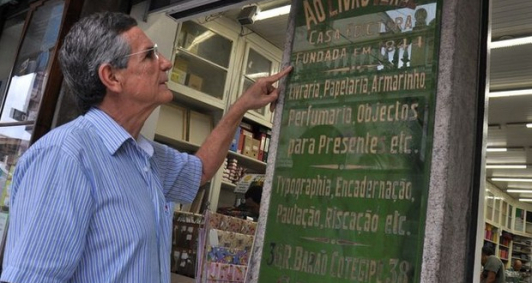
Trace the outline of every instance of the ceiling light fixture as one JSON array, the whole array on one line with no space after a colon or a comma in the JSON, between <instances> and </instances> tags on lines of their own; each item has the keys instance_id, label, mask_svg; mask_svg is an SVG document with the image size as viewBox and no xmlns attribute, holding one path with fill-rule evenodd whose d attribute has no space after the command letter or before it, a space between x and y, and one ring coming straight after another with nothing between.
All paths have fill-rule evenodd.
<instances>
[{"instance_id":1,"label":"ceiling light fixture","mask_svg":"<svg viewBox=\"0 0 532 283\"><path fill-rule=\"evenodd\" d=\"M506 148L498 147L500 148L495 148L491 147L493 148L487 148L486 151L489 152L505 152L509 150Z\"/></svg>"},{"instance_id":2,"label":"ceiling light fixture","mask_svg":"<svg viewBox=\"0 0 532 283\"><path fill-rule=\"evenodd\" d=\"M526 169L528 165L524 164L487 164L486 167L488 169Z\"/></svg>"},{"instance_id":3,"label":"ceiling light fixture","mask_svg":"<svg viewBox=\"0 0 532 283\"><path fill-rule=\"evenodd\" d=\"M491 98L506 97L515 96L532 95L532 89L522 89L518 90L498 91L490 91L488 95L490 99Z\"/></svg>"},{"instance_id":4,"label":"ceiling light fixture","mask_svg":"<svg viewBox=\"0 0 532 283\"><path fill-rule=\"evenodd\" d=\"M532 202L532 198L519 198L519 201L524 202Z\"/></svg>"},{"instance_id":5,"label":"ceiling light fixture","mask_svg":"<svg viewBox=\"0 0 532 283\"><path fill-rule=\"evenodd\" d=\"M525 190L513 189L509 189L505 191L508 193L532 193L532 190Z\"/></svg>"},{"instance_id":6,"label":"ceiling light fixture","mask_svg":"<svg viewBox=\"0 0 532 283\"><path fill-rule=\"evenodd\" d=\"M523 37L512 39L500 40L491 42L490 47L492 49L508 47L521 45L528 44L532 44L532 36L527 36L529 37Z\"/></svg>"},{"instance_id":7,"label":"ceiling light fixture","mask_svg":"<svg viewBox=\"0 0 532 283\"><path fill-rule=\"evenodd\" d=\"M504 177L495 177L491 178L492 181L496 181L511 182L532 182L532 178L522 178Z\"/></svg>"},{"instance_id":8,"label":"ceiling light fixture","mask_svg":"<svg viewBox=\"0 0 532 283\"><path fill-rule=\"evenodd\" d=\"M491 196L487 196L486 199L491 199L500 200L504 200L504 198L502 197Z\"/></svg>"},{"instance_id":9,"label":"ceiling light fixture","mask_svg":"<svg viewBox=\"0 0 532 283\"><path fill-rule=\"evenodd\" d=\"M259 11L254 19L256 21L262 20L287 14L290 12L291 5L288 5L264 11Z\"/></svg>"}]
</instances>

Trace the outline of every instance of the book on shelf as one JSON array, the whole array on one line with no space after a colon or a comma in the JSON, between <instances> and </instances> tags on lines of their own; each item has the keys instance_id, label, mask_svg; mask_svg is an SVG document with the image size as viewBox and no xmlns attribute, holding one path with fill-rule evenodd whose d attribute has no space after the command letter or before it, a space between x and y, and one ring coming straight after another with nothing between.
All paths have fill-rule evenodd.
<instances>
[{"instance_id":1,"label":"book on shelf","mask_svg":"<svg viewBox=\"0 0 532 283\"><path fill-rule=\"evenodd\" d=\"M247 128L242 124L241 123L240 130L240 134L239 141L238 145L237 152L238 153L246 155L244 152L245 142L246 137L253 138L253 132ZM251 147L251 144L249 144L249 147Z\"/></svg>"},{"instance_id":2,"label":"book on shelf","mask_svg":"<svg viewBox=\"0 0 532 283\"><path fill-rule=\"evenodd\" d=\"M240 137L241 127L239 126L236 131L230 146L230 150L234 152L238 152L238 144L239 146Z\"/></svg>"}]
</instances>

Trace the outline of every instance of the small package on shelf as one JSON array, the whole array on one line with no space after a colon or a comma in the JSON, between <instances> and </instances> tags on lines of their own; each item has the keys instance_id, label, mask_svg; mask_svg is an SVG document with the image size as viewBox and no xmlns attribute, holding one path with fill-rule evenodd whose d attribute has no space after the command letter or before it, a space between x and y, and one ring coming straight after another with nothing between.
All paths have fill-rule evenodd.
<instances>
[{"instance_id":1,"label":"small package on shelf","mask_svg":"<svg viewBox=\"0 0 532 283\"><path fill-rule=\"evenodd\" d=\"M188 80L188 86L196 90L201 91L202 91L202 89L203 79L200 77L196 75L192 74L190 74Z\"/></svg>"},{"instance_id":2,"label":"small package on shelf","mask_svg":"<svg viewBox=\"0 0 532 283\"><path fill-rule=\"evenodd\" d=\"M187 74L185 71L178 69L173 69L171 73L171 78L170 76L171 81L184 85L186 81L186 78Z\"/></svg>"},{"instance_id":3,"label":"small package on shelf","mask_svg":"<svg viewBox=\"0 0 532 283\"><path fill-rule=\"evenodd\" d=\"M188 130L189 130L188 137L188 141L192 143L197 145L201 145L207 136L212 132L213 126L213 120L212 116L195 111L191 110L189 112L189 116L188 123L189 121Z\"/></svg>"},{"instance_id":4,"label":"small package on shelf","mask_svg":"<svg viewBox=\"0 0 532 283\"><path fill-rule=\"evenodd\" d=\"M175 82L181 84L185 85L186 79L187 78L188 62L184 59L182 57L176 56L172 70L170 79Z\"/></svg>"},{"instance_id":5,"label":"small package on shelf","mask_svg":"<svg viewBox=\"0 0 532 283\"><path fill-rule=\"evenodd\" d=\"M183 107L174 104L169 103L160 106L158 121L155 133L163 136L177 140L185 140L187 128L187 110Z\"/></svg>"}]
</instances>

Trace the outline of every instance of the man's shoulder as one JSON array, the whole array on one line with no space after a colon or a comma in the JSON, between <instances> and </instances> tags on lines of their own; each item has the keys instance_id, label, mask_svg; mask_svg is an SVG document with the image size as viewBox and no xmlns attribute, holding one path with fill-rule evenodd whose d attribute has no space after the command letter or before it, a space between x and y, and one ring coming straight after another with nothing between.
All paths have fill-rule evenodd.
<instances>
[{"instance_id":1,"label":"man's shoulder","mask_svg":"<svg viewBox=\"0 0 532 283\"><path fill-rule=\"evenodd\" d=\"M42 154L48 154L55 151L59 154L66 156L79 157L79 153L87 150L88 147L94 148L90 145L95 142L95 136L89 125L81 119L77 119L53 129L30 146L24 153L20 161L28 159L32 160L38 156L42 156Z\"/></svg>"},{"instance_id":2,"label":"man's shoulder","mask_svg":"<svg viewBox=\"0 0 532 283\"><path fill-rule=\"evenodd\" d=\"M60 145L64 145L70 143L78 143L86 140L87 136L91 135L91 130L90 123L83 119L83 117L78 117L78 118L65 124L53 129L36 142L35 145L37 147L41 146Z\"/></svg>"},{"instance_id":3,"label":"man's shoulder","mask_svg":"<svg viewBox=\"0 0 532 283\"><path fill-rule=\"evenodd\" d=\"M484 268L490 271L497 271L500 269L504 270L504 265L500 259L498 257L494 256L489 256L484 266Z\"/></svg>"}]
</instances>

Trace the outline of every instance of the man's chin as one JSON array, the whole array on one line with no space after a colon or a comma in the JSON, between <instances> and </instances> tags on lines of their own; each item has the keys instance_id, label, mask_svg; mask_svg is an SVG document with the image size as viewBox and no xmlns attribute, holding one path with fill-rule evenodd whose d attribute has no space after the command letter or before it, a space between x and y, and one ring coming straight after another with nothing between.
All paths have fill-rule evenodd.
<instances>
[{"instance_id":1,"label":"man's chin","mask_svg":"<svg viewBox=\"0 0 532 283\"><path fill-rule=\"evenodd\" d=\"M173 100L173 93L168 89L167 89L163 91L161 97L165 97L163 99L164 101L162 102L166 103L169 102Z\"/></svg>"}]
</instances>

